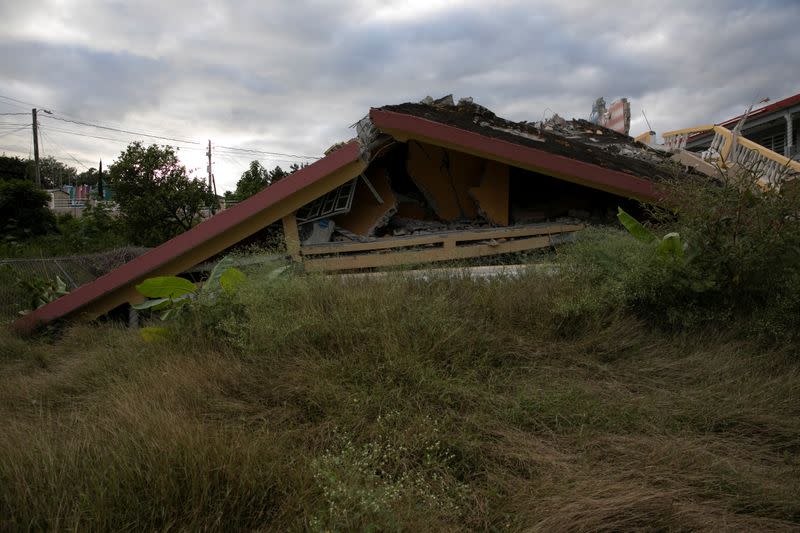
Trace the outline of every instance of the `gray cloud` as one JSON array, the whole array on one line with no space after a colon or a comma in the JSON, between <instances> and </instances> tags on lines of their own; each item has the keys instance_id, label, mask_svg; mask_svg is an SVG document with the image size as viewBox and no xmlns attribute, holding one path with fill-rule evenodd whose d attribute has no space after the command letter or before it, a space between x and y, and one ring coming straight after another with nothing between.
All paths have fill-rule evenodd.
<instances>
[{"instance_id":1,"label":"gray cloud","mask_svg":"<svg viewBox=\"0 0 800 533\"><path fill-rule=\"evenodd\" d=\"M34 5L16 0L0 6L0 17L9 22L0 31L0 94L56 109L84 120L183 138L285 153L319 154L331 144L353 135L347 127L366 113L369 107L445 94L468 95L509 118L535 120L554 111L565 116L587 116L595 96L628 97L633 101L634 129L643 130L642 107L658 131L724 119L736 114L757 97L781 98L798 92L800 3L790 1L624 2L601 8L594 1L466 2L458 6L434 0L393 4L385 1L272 3L240 1L223 4L185 0L180 2L45 2ZM85 161L116 157L130 136L64 125L63 130L113 137L119 141L106 141L51 131L50 135L65 151ZM217 158L217 181L230 189L250 158L244 153ZM186 145L182 156L190 167L203 168L202 151ZM0 151L27 147L26 138L0 137ZM0 112L18 110L25 106L0 103ZM289 165L286 161L264 159L266 164Z\"/></svg>"}]
</instances>

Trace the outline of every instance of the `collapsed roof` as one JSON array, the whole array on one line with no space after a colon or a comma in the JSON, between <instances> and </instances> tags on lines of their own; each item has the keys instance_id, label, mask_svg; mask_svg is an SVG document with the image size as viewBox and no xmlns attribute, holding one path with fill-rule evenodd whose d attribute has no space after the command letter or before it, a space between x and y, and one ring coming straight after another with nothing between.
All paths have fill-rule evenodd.
<instances>
[{"instance_id":1,"label":"collapsed roof","mask_svg":"<svg viewBox=\"0 0 800 533\"><path fill-rule=\"evenodd\" d=\"M664 164L670 156L635 142L632 138L582 120L567 121L557 116L539 124L507 121L467 98L455 104L451 96L442 99L373 108L357 125L358 138L329 150L326 156L115 270L30 313L14 324L19 331L30 331L43 324L67 317L95 318L116 307L141 300L134 286L150 276L179 274L253 237L275 221L282 221L288 254L308 270L337 270L485 256L551 246L590 221L608 220L621 202L657 201L656 183L671 174Z\"/></svg>"}]
</instances>

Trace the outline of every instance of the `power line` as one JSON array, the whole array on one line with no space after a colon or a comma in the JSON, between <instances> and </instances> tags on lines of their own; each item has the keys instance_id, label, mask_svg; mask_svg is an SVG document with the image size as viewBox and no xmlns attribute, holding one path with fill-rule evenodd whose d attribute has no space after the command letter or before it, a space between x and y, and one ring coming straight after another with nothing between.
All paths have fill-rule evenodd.
<instances>
[{"instance_id":1,"label":"power line","mask_svg":"<svg viewBox=\"0 0 800 533\"><path fill-rule=\"evenodd\" d=\"M36 104L31 104L33 103L23 101L10 97L2 95L0 95L0 98L21 104L28 105L33 107L37 107Z\"/></svg>"},{"instance_id":2,"label":"power line","mask_svg":"<svg viewBox=\"0 0 800 533\"><path fill-rule=\"evenodd\" d=\"M45 134L40 128L40 133L42 136L47 138L48 142L53 144L58 147L60 151L69 157L79 165L88 171L90 169L60 145L54 141L52 139L49 135Z\"/></svg>"},{"instance_id":3,"label":"power line","mask_svg":"<svg viewBox=\"0 0 800 533\"><path fill-rule=\"evenodd\" d=\"M290 154L258 150L241 148L232 147L220 145L217 145L216 148L219 149L261 154L267 155L271 155L285 157L289 157L308 160L311 159L316 160L321 158L319 157L311 156L294 154Z\"/></svg>"},{"instance_id":4,"label":"power line","mask_svg":"<svg viewBox=\"0 0 800 533\"><path fill-rule=\"evenodd\" d=\"M79 125L89 127L144 137L183 143L196 146L203 145L200 142L149 133L139 132L78 120L72 120L47 114L41 117ZM214 149L282 157L286 157L304 160L317 160L321 157L305 155L283 153L229 146L219 145ZM33 107L44 107L0 94L0 98L23 104L29 105ZM61 115L72 116L65 113L57 112ZM82 135L76 132L67 132L77 135ZM90 138L92 135L85 134L81 134ZM296 162L289 160L282 160L285 162Z\"/></svg>"},{"instance_id":5,"label":"power line","mask_svg":"<svg viewBox=\"0 0 800 533\"><path fill-rule=\"evenodd\" d=\"M19 128L0 134L0 137L2 137L13 134L28 128L31 125L25 125Z\"/></svg>"},{"instance_id":6,"label":"power line","mask_svg":"<svg viewBox=\"0 0 800 533\"><path fill-rule=\"evenodd\" d=\"M17 102L21 102L21 101L8 97L1 95L0 94L0 98L11 101L7 101L1 102L0 103L14 107L25 109L28 108L28 104L21 105L20 103L14 103ZM31 105L31 107L36 107L33 105Z\"/></svg>"},{"instance_id":7,"label":"power line","mask_svg":"<svg viewBox=\"0 0 800 533\"><path fill-rule=\"evenodd\" d=\"M46 115L42 118L45 118L62 121L95 128L146 137L183 143L197 145L201 144L199 142L176 138L156 135L147 133L126 130L79 121L62 118L50 115Z\"/></svg>"},{"instance_id":8,"label":"power line","mask_svg":"<svg viewBox=\"0 0 800 533\"><path fill-rule=\"evenodd\" d=\"M10 113L0 113L0 116L5 116L16 115L14 116L23 115L28 115L31 113L17 112L12 113L8 112Z\"/></svg>"},{"instance_id":9,"label":"power line","mask_svg":"<svg viewBox=\"0 0 800 533\"><path fill-rule=\"evenodd\" d=\"M130 140L109 137L90 134L57 128L48 126L48 130L52 132L66 133L72 135L116 142L123 144L129 144ZM175 146L178 148L188 150L203 150L203 147L191 146Z\"/></svg>"}]
</instances>

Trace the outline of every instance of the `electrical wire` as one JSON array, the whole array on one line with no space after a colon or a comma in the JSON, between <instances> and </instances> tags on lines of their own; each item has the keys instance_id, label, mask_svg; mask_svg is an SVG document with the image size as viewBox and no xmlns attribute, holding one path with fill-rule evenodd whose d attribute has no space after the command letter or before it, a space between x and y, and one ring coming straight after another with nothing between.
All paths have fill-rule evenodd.
<instances>
[{"instance_id":1,"label":"electrical wire","mask_svg":"<svg viewBox=\"0 0 800 533\"><path fill-rule=\"evenodd\" d=\"M34 104L20 100L10 97L2 95L0 95L0 98L3 99L18 103L19 104L29 105L33 107L38 107Z\"/></svg>"},{"instance_id":2,"label":"electrical wire","mask_svg":"<svg viewBox=\"0 0 800 533\"><path fill-rule=\"evenodd\" d=\"M250 153L254 153L268 155L272 155L284 157L288 157L301 159L308 160L316 160L320 159L320 157L304 155L292 154L281 153L250 149L232 147L228 146L218 145L215 147L219 150L231 150Z\"/></svg>"},{"instance_id":3,"label":"electrical wire","mask_svg":"<svg viewBox=\"0 0 800 533\"><path fill-rule=\"evenodd\" d=\"M91 170L87 166L80 161L69 152L60 145L54 141L50 136L46 134L40 129L39 133L42 138L47 138L48 142L54 144L60 151L86 170Z\"/></svg>"},{"instance_id":4,"label":"electrical wire","mask_svg":"<svg viewBox=\"0 0 800 533\"><path fill-rule=\"evenodd\" d=\"M78 136L111 141L117 142L126 145L131 143L130 139L122 139L103 136L95 135L68 130L48 126L48 131L68 134ZM189 150L205 150L205 148L196 146L176 146L177 148Z\"/></svg>"},{"instance_id":5,"label":"electrical wire","mask_svg":"<svg viewBox=\"0 0 800 533\"><path fill-rule=\"evenodd\" d=\"M10 101L0 101L0 103L10 106L18 108L26 109L27 107L27 103L26 105L22 105L18 103L14 103L15 101L20 102L18 101L9 97L7 97L0 95L0 98L2 98L6 100L12 100ZM28 113L30 113L30 110L28 110Z\"/></svg>"},{"instance_id":6,"label":"electrical wire","mask_svg":"<svg viewBox=\"0 0 800 533\"><path fill-rule=\"evenodd\" d=\"M42 118L52 119L75 124L128 134L152 138L196 145L202 144L199 142L176 138L146 133L120 129L76 120L72 120L49 115L44 115Z\"/></svg>"},{"instance_id":7,"label":"electrical wire","mask_svg":"<svg viewBox=\"0 0 800 533\"><path fill-rule=\"evenodd\" d=\"M16 112L12 113L0 113L0 116L9 116L13 115L15 116L24 115L28 115L31 113L21 112Z\"/></svg>"},{"instance_id":8,"label":"electrical wire","mask_svg":"<svg viewBox=\"0 0 800 533\"><path fill-rule=\"evenodd\" d=\"M25 125L25 126L0 134L0 137L2 137L13 134L28 128L31 125Z\"/></svg>"},{"instance_id":9,"label":"electrical wire","mask_svg":"<svg viewBox=\"0 0 800 533\"><path fill-rule=\"evenodd\" d=\"M96 128L116 132L123 133L156 139L182 143L195 146L204 145L201 142L155 134L133 131L80 120L73 120L48 114L43 114L38 118L45 118L74 124L82 126ZM321 157L305 155L275 152L245 148L240 148L232 146L218 145L215 150L226 150L236 152L258 154L281 157L286 157L306 161L319 159ZM34 104L0 94L0 98L18 103L38 107ZM74 132L68 132L77 135L83 135L91 138L91 135ZM62 112L58 112L59 115L72 116ZM283 162L299 162L284 159ZM40 107L44 110L44 105Z\"/></svg>"}]
</instances>

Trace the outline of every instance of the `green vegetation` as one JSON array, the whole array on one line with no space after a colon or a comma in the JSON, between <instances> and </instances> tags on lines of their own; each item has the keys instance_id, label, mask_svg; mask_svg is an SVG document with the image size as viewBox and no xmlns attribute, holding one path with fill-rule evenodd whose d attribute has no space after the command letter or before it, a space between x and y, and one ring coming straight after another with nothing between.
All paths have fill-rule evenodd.
<instances>
[{"instance_id":1,"label":"green vegetation","mask_svg":"<svg viewBox=\"0 0 800 533\"><path fill-rule=\"evenodd\" d=\"M67 256L99 252L130 245L124 237L120 222L107 205L100 204L93 206L87 206L79 218L67 214L54 217L55 222L48 233L35 236L27 236L19 237L12 235L7 236L4 242L0 243L0 257L42 257ZM51 213L47 210L47 216L52 217Z\"/></svg>"},{"instance_id":2,"label":"green vegetation","mask_svg":"<svg viewBox=\"0 0 800 533\"><path fill-rule=\"evenodd\" d=\"M240 270L232 266L233 259L228 256L219 261L212 270L200 289L192 281L176 276L161 276L148 279L136 286L136 290L148 299L141 303L131 306L138 311L159 312L161 321L166 321L172 318L180 318L183 313L190 311L195 315L202 315L212 307L220 304L220 300L231 296L246 280L245 274ZM149 326L141 329L140 333L145 340L157 341L173 332L165 326Z\"/></svg>"},{"instance_id":3,"label":"green vegetation","mask_svg":"<svg viewBox=\"0 0 800 533\"><path fill-rule=\"evenodd\" d=\"M280 180L289 174L278 165L271 171L266 168L258 161L254 160L240 178L237 183L236 190L232 193L231 198L240 201L244 200L257 193L266 187ZM295 163L291 167L291 172L299 168Z\"/></svg>"},{"instance_id":4,"label":"green vegetation","mask_svg":"<svg viewBox=\"0 0 800 533\"><path fill-rule=\"evenodd\" d=\"M156 246L189 229L199 221L202 210L214 206L216 199L203 181L191 178L185 166L179 162L176 151L172 147L153 145L146 147L138 141L129 145L111 166L109 172L109 183L114 191L114 199L119 207L121 226L128 241L134 244L145 246Z\"/></svg>"},{"instance_id":5,"label":"green vegetation","mask_svg":"<svg viewBox=\"0 0 800 533\"><path fill-rule=\"evenodd\" d=\"M155 278L141 282L143 325L168 327L148 336L115 324L75 325L33 341L0 334L0 529L371 531L439 530L542 531L697 530L796 530L800 525L800 364L798 348L800 325L800 226L796 188L758 192L744 172L724 183L666 184L664 196L680 208L653 212L651 228L621 213L624 229L585 229L544 268L531 268L515 277L480 279L430 274L424 281L407 272L327 277L277 274L274 264L234 271L223 261L201 289L181 278ZM158 320L169 309L169 322Z\"/></svg>"},{"instance_id":6,"label":"green vegetation","mask_svg":"<svg viewBox=\"0 0 800 533\"><path fill-rule=\"evenodd\" d=\"M5 241L42 235L52 231L55 226L55 217L47 207L49 196L46 192L39 189L30 181L14 179L0 181L0 231Z\"/></svg>"},{"instance_id":7,"label":"green vegetation","mask_svg":"<svg viewBox=\"0 0 800 533\"><path fill-rule=\"evenodd\" d=\"M446 278L421 281L398 274L374 278L277 277L251 270L244 285L229 298L185 314L177 334L154 344L141 340L137 332L113 325L75 326L51 344L6 337L0 345L0 414L5 422L0 441L0 511L5 529L129 529L406 530L713 529L721 524L734 529L790 529L800 523L797 398L800 382L794 344L762 346L735 334L739 324L698 335L660 331L618 308L586 318L576 327L559 305L576 288L566 279L530 272L515 279L478 280Z\"/></svg>"}]
</instances>

